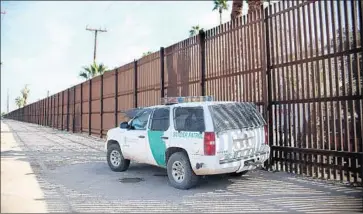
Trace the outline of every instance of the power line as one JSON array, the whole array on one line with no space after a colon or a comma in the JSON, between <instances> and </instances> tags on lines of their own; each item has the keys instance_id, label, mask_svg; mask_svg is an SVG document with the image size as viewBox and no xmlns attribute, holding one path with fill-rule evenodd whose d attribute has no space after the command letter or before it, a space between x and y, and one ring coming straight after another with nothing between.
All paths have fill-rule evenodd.
<instances>
[{"instance_id":1,"label":"power line","mask_svg":"<svg viewBox=\"0 0 363 214\"><path fill-rule=\"evenodd\" d=\"M95 63L96 57L97 41L97 36L98 32L107 32L107 30L105 29L98 29L88 28L88 27L87 25L86 30L91 31L93 31L95 36L94 45L94 56L93 60Z\"/></svg>"}]
</instances>

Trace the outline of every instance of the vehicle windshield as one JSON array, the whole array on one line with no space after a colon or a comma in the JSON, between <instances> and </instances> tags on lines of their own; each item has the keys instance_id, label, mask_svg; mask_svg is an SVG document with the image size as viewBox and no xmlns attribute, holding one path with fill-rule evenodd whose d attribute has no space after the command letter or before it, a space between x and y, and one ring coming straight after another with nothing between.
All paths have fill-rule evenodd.
<instances>
[{"instance_id":1,"label":"vehicle windshield","mask_svg":"<svg viewBox=\"0 0 363 214\"><path fill-rule=\"evenodd\" d=\"M246 128L259 127L265 125L265 121L260 113L259 113L254 104L250 103L224 103L222 104L218 104L209 106L209 107L214 125L215 132L220 132L229 130L233 130Z\"/></svg>"},{"instance_id":2,"label":"vehicle windshield","mask_svg":"<svg viewBox=\"0 0 363 214\"><path fill-rule=\"evenodd\" d=\"M135 109L131 109L124 111L120 112L123 113L124 113L127 118L132 119L137 116L140 112L144 110L144 108L133 108Z\"/></svg>"}]
</instances>

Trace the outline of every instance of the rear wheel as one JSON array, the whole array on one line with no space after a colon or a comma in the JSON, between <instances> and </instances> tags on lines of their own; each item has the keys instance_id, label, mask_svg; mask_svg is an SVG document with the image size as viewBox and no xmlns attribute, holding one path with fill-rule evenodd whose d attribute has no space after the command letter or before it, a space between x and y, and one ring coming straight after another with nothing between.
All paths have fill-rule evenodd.
<instances>
[{"instance_id":1,"label":"rear wheel","mask_svg":"<svg viewBox=\"0 0 363 214\"><path fill-rule=\"evenodd\" d=\"M113 144L109 146L107 152L107 160L108 164L112 171L119 172L125 171L129 168L130 162L130 160L124 158L122 154L121 150L118 144Z\"/></svg>"},{"instance_id":2,"label":"rear wheel","mask_svg":"<svg viewBox=\"0 0 363 214\"><path fill-rule=\"evenodd\" d=\"M174 187L178 189L182 189L184 190L189 189L197 185L199 178L194 172L190 164L189 160L187 156L184 152L175 152L177 153L172 154L167 163L167 172L170 184Z\"/></svg>"}]
</instances>

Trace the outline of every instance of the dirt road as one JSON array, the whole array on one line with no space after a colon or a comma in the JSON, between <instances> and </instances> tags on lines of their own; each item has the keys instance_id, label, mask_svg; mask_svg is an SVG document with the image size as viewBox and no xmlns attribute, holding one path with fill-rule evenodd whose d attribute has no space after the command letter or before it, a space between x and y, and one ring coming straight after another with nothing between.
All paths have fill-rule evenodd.
<instances>
[{"instance_id":1,"label":"dirt road","mask_svg":"<svg viewBox=\"0 0 363 214\"><path fill-rule=\"evenodd\" d=\"M316 212L339 213L346 211L357 212L362 210L362 189L349 187L291 175L281 172L275 173L263 171L254 171L241 178L230 178L217 176L205 179L201 183L199 187L186 191L179 190L169 187L165 170L140 164L132 163L128 171L121 173L112 172L107 166L103 149L103 141L80 134L73 134L36 125L7 120L1 122L1 212L8 212L142 212L240 212L244 213L259 212L312 213Z\"/></svg>"}]
</instances>

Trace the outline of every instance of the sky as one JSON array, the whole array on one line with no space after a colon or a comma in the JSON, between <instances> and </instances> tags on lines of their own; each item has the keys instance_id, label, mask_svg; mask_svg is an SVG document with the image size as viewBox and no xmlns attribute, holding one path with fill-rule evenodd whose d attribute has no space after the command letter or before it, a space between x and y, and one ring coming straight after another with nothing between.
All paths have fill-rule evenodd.
<instances>
[{"instance_id":1,"label":"sky","mask_svg":"<svg viewBox=\"0 0 363 214\"><path fill-rule=\"evenodd\" d=\"M191 26L199 25L205 29L213 28L219 24L219 15L217 11L212 11L214 1L102 1L76 1L72 2L62 1L1 1L1 11L6 11L6 15L1 15L1 112L6 112L7 90L9 90L10 111L16 110L15 98L20 95L20 91L27 83L30 90L30 95L28 99L29 104L47 96L47 90L52 95L83 81L78 75L81 70L82 66L89 65L93 60L94 33L85 30L86 26L94 28L106 28L107 33L98 33L97 62L101 62L110 68L118 67L140 57L144 51L157 51L161 47L167 47L188 37ZM229 21L232 2L229 2L230 8L223 15L223 22Z\"/></svg>"}]
</instances>

